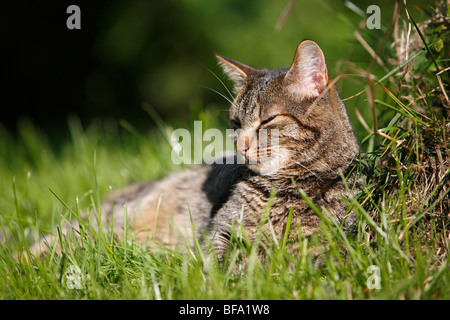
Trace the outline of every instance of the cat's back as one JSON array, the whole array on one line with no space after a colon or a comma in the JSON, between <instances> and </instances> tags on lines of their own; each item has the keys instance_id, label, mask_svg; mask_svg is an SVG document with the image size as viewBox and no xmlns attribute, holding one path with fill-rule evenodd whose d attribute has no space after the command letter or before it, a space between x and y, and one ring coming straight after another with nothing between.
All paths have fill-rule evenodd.
<instances>
[{"instance_id":1,"label":"cat's back","mask_svg":"<svg viewBox=\"0 0 450 320\"><path fill-rule=\"evenodd\" d=\"M102 207L105 217L114 218L115 232L120 235L126 217L129 226L135 231L136 239L141 242L151 239L156 239L164 245L170 247L185 244L186 240L192 245L192 221L195 225L197 237L201 237L201 233L208 225L212 216L228 199L234 186L241 178L245 167L237 164L234 155L225 153L215 159L211 165L205 164L175 172L160 180L136 183L114 193L105 202Z\"/></svg>"}]
</instances>

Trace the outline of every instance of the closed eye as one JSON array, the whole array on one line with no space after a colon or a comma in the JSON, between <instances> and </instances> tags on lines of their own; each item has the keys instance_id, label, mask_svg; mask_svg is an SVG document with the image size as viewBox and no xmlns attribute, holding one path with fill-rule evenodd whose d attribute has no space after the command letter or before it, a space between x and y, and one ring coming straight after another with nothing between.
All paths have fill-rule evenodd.
<instances>
[{"instance_id":1,"label":"closed eye","mask_svg":"<svg viewBox=\"0 0 450 320\"><path fill-rule=\"evenodd\" d=\"M261 122L260 127L270 122L276 118L277 116L278 115L274 115L266 119Z\"/></svg>"}]
</instances>

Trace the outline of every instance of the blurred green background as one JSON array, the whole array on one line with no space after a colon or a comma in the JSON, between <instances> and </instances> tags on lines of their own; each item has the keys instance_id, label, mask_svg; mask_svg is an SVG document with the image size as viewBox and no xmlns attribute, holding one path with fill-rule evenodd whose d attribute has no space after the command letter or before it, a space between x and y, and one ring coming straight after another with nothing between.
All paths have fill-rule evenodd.
<instances>
[{"instance_id":1,"label":"blurred green background","mask_svg":"<svg viewBox=\"0 0 450 320\"><path fill-rule=\"evenodd\" d=\"M50 139L61 140L67 135L67 116L77 115L85 126L96 118L108 123L114 123L123 118L139 130L151 130L156 124L142 108L142 103L147 103L168 123L192 120L192 116L204 109L219 109L218 116L226 119L227 101L206 87L226 92L210 70L231 86L216 65L214 53L218 53L256 67L278 68L290 65L297 45L304 39L314 40L321 46L326 58L329 75L333 77L348 72L345 61L350 61L365 70L373 59L354 37L354 31L360 31L366 41L376 50L381 34L391 25L394 1L371 0L354 2L331 0L306 1L234 0L225 1L183 0L150 1L138 0L105 0L69 2L60 0L43 2L28 1L6 5L2 22L5 33L2 43L4 58L2 115L0 121L13 134L24 119L30 119L37 126L49 133ZM373 4L380 6L383 30L368 30L363 23L367 7ZM337 84L343 98L347 98L364 89L364 81L350 77ZM359 137L361 128L355 117L354 108L356 104L363 115L369 115L364 95L346 101L350 116ZM78 4L81 10L81 30L66 29L67 7L71 4ZM408 1L408 5L420 22L423 15L421 7L430 7L425 1ZM292 9L280 29L276 27L284 11L292 3ZM376 66L373 71L379 78L387 72Z\"/></svg>"}]
</instances>

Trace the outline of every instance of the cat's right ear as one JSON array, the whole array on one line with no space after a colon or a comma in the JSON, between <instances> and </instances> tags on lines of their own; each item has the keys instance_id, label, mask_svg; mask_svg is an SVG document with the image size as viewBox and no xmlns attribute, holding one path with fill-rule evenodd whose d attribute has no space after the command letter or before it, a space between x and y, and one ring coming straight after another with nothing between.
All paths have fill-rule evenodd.
<instances>
[{"instance_id":1,"label":"cat's right ear","mask_svg":"<svg viewBox=\"0 0 450 320\"><path fill-rule=\"evenodd\" d=\"M216 58L217 58L220 66L222 67L223 71L234 84L234 91L235 93L243 84L247 78L254 74L258 73L258 70L252 67L246 65L234 60L221 56L216 54Z\"/></svg>"},{"instance_id":2,"label":"cat's right ear","mask_svg":"<svg viewBox=\"0 0 450 320\"><path fill-rule=\"evenodd\" d=\"M289 70L285 76L285 83L288 90L291 95L299 99L308 98L314 98L320 95L327 86L328 80L327 70L323 53L318 45L314 41L306 40L300 43L296 51L293 63Z\"/></svg>"}]
</instances>

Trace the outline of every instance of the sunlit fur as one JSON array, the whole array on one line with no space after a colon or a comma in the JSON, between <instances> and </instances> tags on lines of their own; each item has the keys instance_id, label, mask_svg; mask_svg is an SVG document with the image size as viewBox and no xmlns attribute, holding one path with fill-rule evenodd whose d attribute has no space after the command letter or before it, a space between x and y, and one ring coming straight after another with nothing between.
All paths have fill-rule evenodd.
<instances>
[{"instance_id":1,"label":"sunlit fur","mask_svg":"<svg viewBox=\"0 0 450 320\"><path fill-rule=\"evenodd\" d=\"M261 229L267 234L280 240L284 237L287 225L288 213L292 209L292 218L286 249L295 255L301 254L298 246L299 232L302 237L308 237L320 227L321 219L308 205L298 191L303 190L318 208L325 208L334 220L346 230L353 224L354 218L341 200L350 196L341 179L341 174L347 175L352 162L359 149L342 100L328 78L323 53L313 41L304 41L298 46L292 65L286 68L271 70L253 68L224 57L217 56L225 73L234 83L234 98L230 100L229 121L236 144L236 154L224 154L222 164L202 165L174 173L158 181L146 182L131 186L112 195L102 208L104 223L114 217L116 234L122 234L125 220L124 207L127 213L128 225L134 232L136 239L142 243L153 244L155 240L168 247L186 248L186 244L194 245L194 234L199 238L207 252L210 248L222 262L230 242L232 232L237 232L238 224L242 227L251 243ZM264 250L258 250L258 257L264 259ZM355 185L354 181L350 178L349 185ZM261 222L267 212L267 221ZM268 209L269 198L272 204Z\"/></svg>"}]
</instances>

